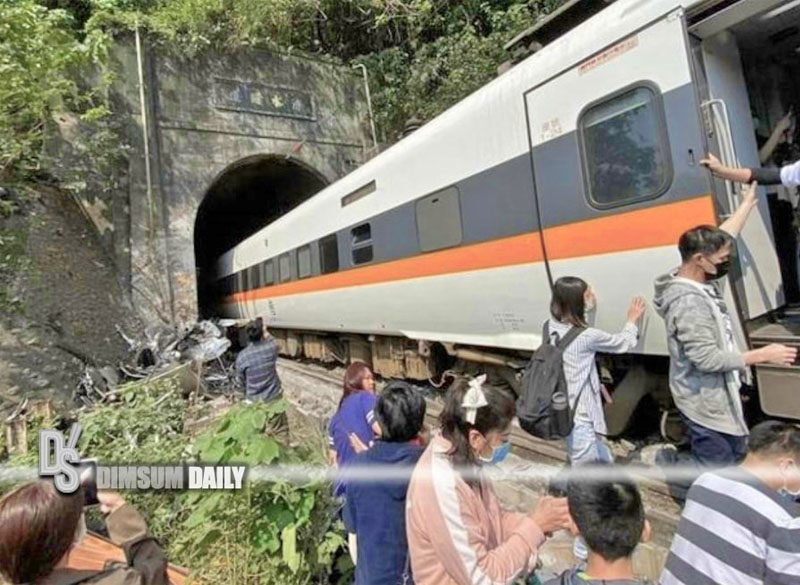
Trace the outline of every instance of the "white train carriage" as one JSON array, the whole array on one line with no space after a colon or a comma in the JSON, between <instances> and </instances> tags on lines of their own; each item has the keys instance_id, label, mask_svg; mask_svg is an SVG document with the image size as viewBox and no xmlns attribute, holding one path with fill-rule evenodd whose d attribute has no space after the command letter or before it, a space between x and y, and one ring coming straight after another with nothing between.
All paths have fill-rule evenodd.
<instances>
[{"instance_id":1,"label":"white train carriage","mask_svg":"<svg viewBox=\"0 0 800 585\"><path fill-rule=\"evenodd\" d=\"M680 263L676 243L682 231L702 223L715 224L735 207L740 194L736 186L713 181L698 161L708 151L717 152L726 162L751 166L759 164L750 104L769 102L773 117L779 100L770 88L747 88L747 63L757 62L774 29L800 23L800 2L740 1L619 0L538 51L397 144L240 243L217 260L221 314L238 319L264 316L287 353L319 358L368 359L383 376L437 377L448 356L482 364L511 380L510 369L541 342L541 326L549 314L550 284L561 275L579 275L591 283L599 295L595 325L610 331L621 328L632 295L652 296L654 278ZM778 339L797 344L798 324L782 312L785 298L766 199L749 221L739 243L737 268L726 286L729 305L737 308L737 332L744 346ZM636 358L627 364L629 384L620 383L616 391L629 397L610 415L612 432L621 430L651 383L661 389L662 407L667 407L662 376L667 353L664 325L651 308L646 316ZM770 414L800 418L799 368L760 368L761 407ZM793 58L800 39L779 49Z\"/></svg>"}]
</instances>

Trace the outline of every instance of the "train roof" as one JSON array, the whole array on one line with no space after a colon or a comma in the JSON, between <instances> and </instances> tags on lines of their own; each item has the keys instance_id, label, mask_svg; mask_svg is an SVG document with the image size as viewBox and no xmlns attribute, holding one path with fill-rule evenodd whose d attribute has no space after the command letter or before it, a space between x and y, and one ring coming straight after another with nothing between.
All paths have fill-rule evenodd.
<instances>
[{"instance_id":1,"label":"train roof","mask_svg":"<svg viewBox=\"0 0 800 585\"><path fill-rule=\"evenodd\" d=\"M518 120L524 120L524 93L569 69L679 7L701 12L722 0L618 0L499 76L400 141L247 238L219 258L218 266L223 274L242 269L235 261L239 251L252 263L280 254L392 208L409 199L408 188L413 188L414 198L441 189L468 175L505 161L528 150L527 126ZM345 207L340 201L343 197L372 182L376 182L375 192ZM519 117L504 116L510 123L491 119L491 112L503 108L519 109ZM450 156L449 165L436 166L436 172L430 172L430 157L440 159ZM279 226L292 227L282 234L277 231Z\"/></svg>"}]
</instances>

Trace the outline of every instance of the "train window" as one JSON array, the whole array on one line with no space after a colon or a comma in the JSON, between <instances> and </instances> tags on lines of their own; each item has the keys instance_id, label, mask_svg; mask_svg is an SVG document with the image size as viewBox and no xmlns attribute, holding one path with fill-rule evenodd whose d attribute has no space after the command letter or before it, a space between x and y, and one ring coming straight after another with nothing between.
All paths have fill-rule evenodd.
<instances>
[{"instance_id":1,"label":"train window","mask_svg":"<svg viewBox=\"0 0 800 585\"><path fill-rule=\"evenodd\" d=\"M376 190L376 183L374 180L370 182L345 196L341 200L341 206L344 207L372 193Z\"/></svg>"},{"instance_id":2,"label":"train window","mask_svg":"<svg viewBox=\"0 0 800 585\"><path fill-rule=\"evenodd\" d=\"M456 187L452 186L422 198L416 202L416 217L420 250L426 252L456 246L462 242L462 231L459 192Z\"/></svg>"},{"instance_id":3,"label":"train window","mask_svg":"<svg viewBox=\"0 0 800 585\"><path fill-rule=\"evenodd\" d=\"M352 253L352 261L355 266L373 261L373 252L371 230L371 226L368 222L351 229Z\"/></svg>"},{"instance_id":4,"label":"train window","mask_svg":"<svg viewBox=\"0 0 800 585\"><path fill-rule=\"evenodd\" d=\"M274 284L275 280L274 275L274 264L272 260L268 260L262 263L263 280L264 286L268 286Z\"/></svg>"},{"instance_id":5,"label":"train window","mask_svg":"<svg viewBox=\"0 0 800 585\"><path fill-rule=\"evenodd\" d=\"M249 281L251 289L256 289L262 286L260 270L260 265L254 265L249 268Z\"/></svg>"},{"instance_id":6,"label":"train window","mask_svg":"<svg viewBox=\"0 0 800 585\"><path fill-rule=\"evenodd\" d=\"M297 268L298 278L305 278L311 275L311 249L309 244L298 249L297 254Z\"/></svg>"},{"instance_id":7,"label":"train window","mask_svg":"<svg viewBox=\"0 0 800 585\"><path fill-rule=\"evenodd\" d=\"M288 253L283 255L279 259L279 274L280 282L286 282L291 280L291 266L290 257Z\"/></svg>"},{"instance_id":8,"label":"train window","mask_svg":"<svg viewBox=\"0 0 800 585\"><path fill-rule=\"evenodd\" d=\"M319 250L321 273L326 274L338 271L339 267L337 234L333 234L320 239L319 244Z\"/></svg>"},{"instance_id":9,"label":"train window","mask_svg":"<svg viewBox=\"0 0 800 585\"><path fill-rule=\"evenodd\" d=\"M591 204L599 208L608 208L657 197L666 191L671 181L671 165L664 113L660 95L655 88L649 85L640 85L604 99L601 103L589 107L580 115L579 126L584 173L588 198Z\"/></svg>"},{"instance_id":10,"label":"train window","mask_svg":"<svg viewBox=\"0 0 800 585\"><path fill-rule=\"evenodd\" d=\"M373 261L373 250L372 245L353 249L352 254L353 264L355 265L367 263Z\"/></svg>"},{"instance_id":11,"label":"train window","mask_svg":"<svg viewBox=\"0 0 800 585\"><path fill-rule=\"evenodd\" d=\"M243 292L250 291L248 270L245 269L239 272L240 276L240 290Z\"/></svg>"},{"instance_id":12,"label":"train window","mask_svg":"<svg viewBox=\"0 0 800 585\"><path fill-rule=\"evenodd\" d=\"M354 246L363 243L365 243L371 240L371 227L369 223L365 223L356 227L351 230L352 239L352 243Z\"/></svg>"}]
</instances>

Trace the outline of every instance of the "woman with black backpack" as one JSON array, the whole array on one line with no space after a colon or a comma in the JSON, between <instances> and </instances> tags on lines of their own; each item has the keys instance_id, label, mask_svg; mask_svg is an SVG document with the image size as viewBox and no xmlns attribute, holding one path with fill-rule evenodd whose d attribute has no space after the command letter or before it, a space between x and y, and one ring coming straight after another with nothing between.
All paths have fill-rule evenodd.
<instances>
[{"instance_id":1,"label":"woman with black backpack","mask_svg":"<svg viewBox=\"0 0 800 585\"><path fill-rule=\"evenodd\" d=\"M550 309L552 317L544 324L550 337L542 342L554 344L563 338L575 327L581 331L569 345L563 348L563 364L568 390L568 400L570 408L574 414L574 425L567 439L569 459L572 465L587 463L612 462L612 456L604 441L607 430L603 409L603 397L595 359L598 352L621 354L631 350L637 345L639 330L637 323L645 311L645 300L639 296L633 299L628 310L627 322L620 333L613 334L588 326L586 313L594 310L596 299L593 291L585 281L576 277L562 277L555 282Z\"/></svg>"},{"instance_id":2,"label":"woman with black backpack","mask_svg":"<svg viewBox=\"0 0 800 585\"><path fill-rule=\"evenodd\" d=\"M588 326L586 313L594 310L596 299L593 291L583 279L576 277L562 277L555 281L550 309L551 317L545 324L544 330L550 339L543 339L543 343L556 344L575 328L579 330L571 335L572 341L566 346L562 345L564 374L567 382L569 407L574 414L572 430L567 437L567 448L571 465L613 462L613 457L604 439L607 429L603 408L602 390L595 360L598 352L620 354L628 352L637 345L639 332L638 322L644 313L646 306L643 297L636 297L632 300L627 313L627 321L621 332L613 334ZM579 559L585 559L587 554L585 544L576 542L574 553Z\"/></svg>"}]
</instances>

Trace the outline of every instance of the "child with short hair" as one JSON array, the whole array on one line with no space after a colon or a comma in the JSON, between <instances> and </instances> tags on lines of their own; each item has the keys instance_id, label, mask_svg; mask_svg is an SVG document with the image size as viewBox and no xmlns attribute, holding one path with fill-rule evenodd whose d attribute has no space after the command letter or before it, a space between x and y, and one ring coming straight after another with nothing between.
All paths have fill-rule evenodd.
<instances>
[{"instance_id":1,"label":"child with short hair","mask_svg":"<svg viewBox=\"0 0 800 585\"><path fill-rule=\"evenodd\" d=\"M588 561L584 568L580 566L564 572L561 576L552 579L544 585L646 585L648 581L636 577L633 570L632 556L637 545L648 540L650 536L650 527L645 517L640 492L634 482L620 475L619 471L610 466L593 466L589 473L582 473L582 478L574 477L568 482L567 495L573 534L582 536L589 550ZM614 475L608 478L597 477L602 473ZM581 467L582 472L587 471L587 467Z\"/></svg>"},{"instance_id":2,"label":"child with short hair","mask_svg":"<svg viewBox=\"0 0 800 585\"><path fill-rule=\"evenodd\" d=\"M417 439L423 427L426 408L425 397L406 382L392 382L381 391L374 409L375 420L380 427L380 436L369 449L356 455L351 464L351 469L374 467L375 477L367 480L351 479L346 483L346 506L358 540L355 585L409 584L411 580L405 519L406 495L412 470L424 450ZM390 468L398 474L391 478L380 479L380 468Z\"/></svg>"}]
</instances>

